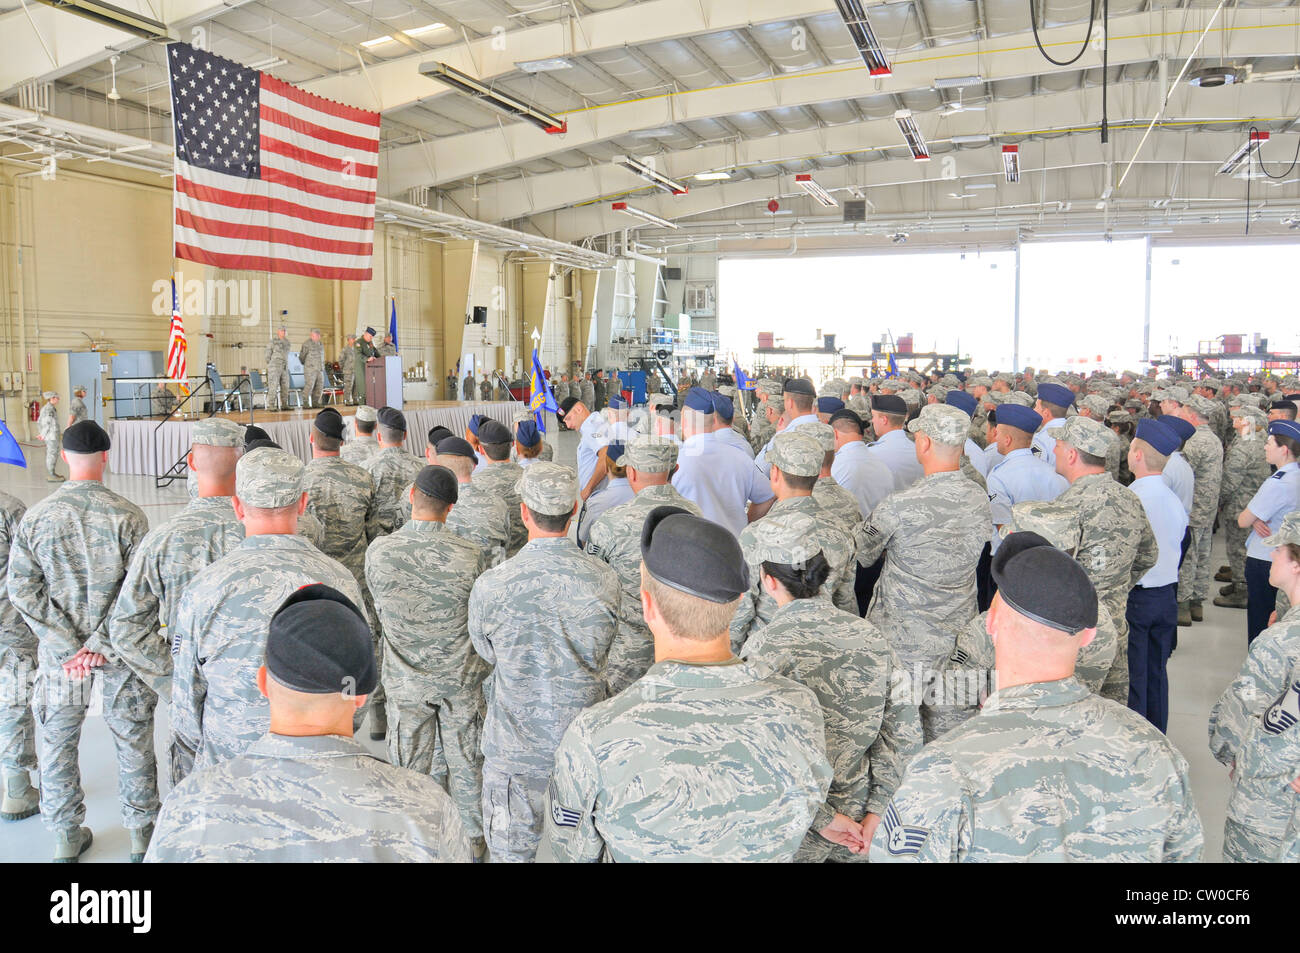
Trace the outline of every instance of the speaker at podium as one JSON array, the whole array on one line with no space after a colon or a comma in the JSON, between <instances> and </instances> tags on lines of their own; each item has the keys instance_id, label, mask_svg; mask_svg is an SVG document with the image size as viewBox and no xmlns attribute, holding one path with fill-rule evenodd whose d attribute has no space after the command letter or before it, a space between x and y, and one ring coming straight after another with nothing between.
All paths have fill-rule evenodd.
<instances>
[{"instance_id":1,"label":"speaker at podium","mask_svg":"<svg viewBox=\"0 0 1300 953\"><path fill-rule=\"evenodd\" d=\"M402 375L402 365L400 355L369 359L365 369L365 382L366 403L377 409L384 406L388 406L401 410L403 406Z\"/></svg>"}]
</instances>

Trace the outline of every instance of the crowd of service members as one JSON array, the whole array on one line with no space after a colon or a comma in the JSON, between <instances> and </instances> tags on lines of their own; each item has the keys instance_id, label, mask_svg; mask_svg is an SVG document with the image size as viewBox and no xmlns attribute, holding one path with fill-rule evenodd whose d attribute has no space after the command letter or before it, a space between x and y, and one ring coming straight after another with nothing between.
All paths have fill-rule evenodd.
<instances>
[{"instance_id":1,"label":"crowd of service members","mask_svg":"<svg viewBox=\"0 0 1300 953\"><path fill-rule=\"evenodd\" d=\"M314 419L307 465L255 429L214 417L192 425L190 505L152 532L139 508L103 485L110 439L93 421L45 415L69 477L31 509L0 493L3 820L42 815L59 861L73 862L90 846L77 753L94 684L117 751L119 804L134 860L313 860L1198 860L1204 840L1183 757L1167 739L1167 661L1182 628L1201 622L1211 576L1226 583L1215 604L1245 610L1249 656L1209 716L1211 750L1231 771L1223 853L1228 860L1291 860L1300 850L1300 614L1300 483L1294 378L1053 377L1024 373L806 380L759 380L751 393L709 373L635 409L612 387L604 410L567 387L559 416L578 435L577 470L552 463L553 450L527 411L508 426L476 414L463 436L434 427L423 461L408 452L403 413L360 406L350 422L329 408ZM169 794L160 804L153 717L160 693L170 699ZM388 764L353 739L367 720L371 738L387 738ZM1216 526L1223 528L1229 563L1213 573L1209 553Z\"/></svg>"}]
</instances>

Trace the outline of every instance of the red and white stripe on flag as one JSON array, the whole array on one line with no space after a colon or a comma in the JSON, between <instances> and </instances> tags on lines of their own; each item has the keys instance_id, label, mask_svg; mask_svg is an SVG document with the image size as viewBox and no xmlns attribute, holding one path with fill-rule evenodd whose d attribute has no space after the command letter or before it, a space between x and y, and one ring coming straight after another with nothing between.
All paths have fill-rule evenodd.
<instances>
[{"instance_id":1,"label":"red and white stripe on flag","mask_svg":"<svg viewBox=\"0 0 1300 953\"><path fill-rule=\"evenodd\" d=\"M172 316L167 353L167 377L180 382L183 390L188 394L187 375L187 340L181 315L174 308Z\"/></svg>"},{"instance_id":2,"label":"red and white stripe on flag","mask_svg":"<svg viewBox=\"0 0 1300 953\"><path fill-rule=\"evenodd\" d=\"M219 267L295 274L328 279L363 280L371 278L380 114L317 97L266 74L181 43L168 46L176 144L174 200L175 257Z\"/></svg>"}]
</instances>

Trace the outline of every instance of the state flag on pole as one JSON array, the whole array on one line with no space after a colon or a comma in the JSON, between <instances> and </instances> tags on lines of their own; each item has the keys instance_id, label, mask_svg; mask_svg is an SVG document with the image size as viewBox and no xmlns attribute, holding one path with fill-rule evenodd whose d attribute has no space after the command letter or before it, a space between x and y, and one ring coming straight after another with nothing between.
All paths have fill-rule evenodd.
<instances>
[{"instance_id":1,"label":"state flag on pole","mask_svg":"<svg viewBox=\"0 0 1300 953\"><path fill-rule=\"evenodd\" d=\"M183 321L180 313L174 275L171 282L173 305L167 354L167 377L179 382L182 393L189 394L187 381L187 341Z\"/></svg>"},{"instance_id":2,"label":"state flag on pole","mask_svg":"<svg viewBox=\"0 0 1300 953\"><path fill-rule=\"evenodd\" d=\"M551 385L542 368L537 350L534 348L532 358L532 372L530 385L531 393L529 404L529 409L533 411L540 432L545 433L544 411L559 413L559 407L555 400Z\"/></svg>"},{"instance_id":3,"label":"state flag on pole","mask_svg":"<svg viewBox=\"0 0 1300 953\"><path fill-rule=\"evenodd\" d=\"M391 297L391 302L390 323L389 330L394 348L397 349L398 345L397 322L397 318L395 306L395 297Z\"/></svg>"},{"instance_id":4,"label":"state flag on pole","mask_svg":"<svg viewBox=\"0 0 1300 953\"><path fill-rule=\"evenodd\" d=\"M16 439L6 425L4 421L0 421L0 463L6 463L25 468L26 464L25 457Z\"/></svg>"},{"instance_id":5,"label":"state flag on pole","mask_svg":"<svg viewBox=\"0 0 1300 953\"><path fill-rule=\"evenodd\" d=\"M361 280L371 279L380 115L307 93L270 75L181 42L167 46L175 145L174 172L174 256L216 267L293 274L326 279Z\"/></svg>"}]
</instances>

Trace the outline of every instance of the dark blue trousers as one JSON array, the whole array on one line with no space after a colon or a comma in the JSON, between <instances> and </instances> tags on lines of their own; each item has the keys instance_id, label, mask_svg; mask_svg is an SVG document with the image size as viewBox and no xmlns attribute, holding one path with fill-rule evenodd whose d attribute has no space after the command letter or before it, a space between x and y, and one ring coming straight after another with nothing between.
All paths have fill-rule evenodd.
<instances>
[{"instance_id":1,"label":"dark blue trousers","mask_svg":"<svg viewBox=\"0 0 1300 953\"><path fill-rule=\"evenodd\" d=\"M1168 711L1168 688L1167 663L1177 630L1177 582L1153 588L1134 587L1129 594L1126 613L1129 630L1128 639L1129 691L1128 707L1146 718L1162 732L1167 731Z\"/></svg>"},{"instance_id":2,"label":"dark blue trousers","mask_svg":"<svg viewBox=\"0 0 1300 953\"><path fill-rule=\"evenodd\" d=\"M1268 625L1268 618L1276 607L1277 594L1275 587L1269 584L1271 561L1248 556L1246 560L1245 572L1248 598L1247 615L1247 624L1248 646Z\"/></svg>"}]
</instances>

